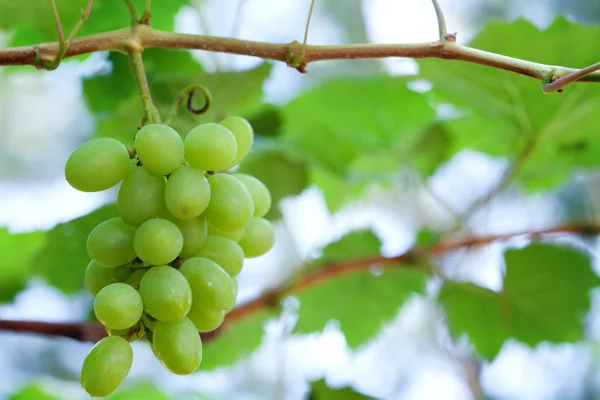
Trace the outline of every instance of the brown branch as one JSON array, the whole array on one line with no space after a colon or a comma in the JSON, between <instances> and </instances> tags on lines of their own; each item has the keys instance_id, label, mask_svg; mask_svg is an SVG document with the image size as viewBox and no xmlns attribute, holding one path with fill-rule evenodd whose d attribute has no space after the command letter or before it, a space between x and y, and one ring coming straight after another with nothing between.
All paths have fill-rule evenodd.
<instances>
[{"instance_id":1,"label":"brown branch","mask_svg":"<svg viewBox=\"0 0 600 400\"><path fill-rule=\"evenodd\" d=\"M464 46L450 40L412 44L355 44L328 46L307 45L305 57L301 60L306 63L325 60L399 57L412 58L438 58L470 62L529 76L546 82L565 76L579 70L537 63L493 53ZM69 57L101 51L123 51L125 47L133 41L145 48L193 49L251 56L276 61L287 62L291 59L299 59L303 46L297 42L278 44L210 36L183 34L157 30L145 25L139 25L134 33L129 27L121 29L74 39L64 57ZM59 44L55 42L30 46L0 49L0 65L34 65L41 60L52 60L58 52ZM600 82L600 72L595 72L582 77L579 81Z\"/></svg>"},{"instance_id":2,"label":"brown branch","mask_svg":"<svg viewBox=\"0 0 600 400\"><path fill-rule=\"evenodd\" d=\"M215 331L201 334L203 340L208 341L216 337L227 329L227 325L236 320L241 319L257 311L277 306L280 300L290 294L298 293L318 283L342 276L367 270L374 265L386 267L425 268L416 264L411 266L411 262L425 256L437 256L459 249L480 247L494 242L507 240L520 236L524 236L534 239L539 239L543 235L558 233L587 234L600 234L600 224L591 225L575 224L570 224L547 229L535 231L522 231L505 234L474 237L456 241L442 242L432 247L416 248L396 257L386 258L379 255L371 257L324 265L313 273L306 276L295 283L268 291L258 298L243 304L228 313L224 325ZM0 330L66 337L81 341L97 341L107 335L103 325L92 323L55 323L30 321L0 320Z\"/></svg>"}]
</instances>

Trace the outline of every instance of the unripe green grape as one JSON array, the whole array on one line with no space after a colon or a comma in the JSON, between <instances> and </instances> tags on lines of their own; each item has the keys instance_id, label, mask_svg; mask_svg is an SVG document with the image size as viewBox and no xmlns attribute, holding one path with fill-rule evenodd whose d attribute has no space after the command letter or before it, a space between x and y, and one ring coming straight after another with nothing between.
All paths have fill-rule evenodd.
<instances>
[{"instance_id":1,"label":"unripe green grape","mask_svg":"<svg viewBox=\"0 0 600 400\"><path fill-rule=\"evenodd\" d=\"M91 260L88 264L85 273L84 280L85 286L88 291L91 295L95 297L99 293L101 289L110 284L115 283L115 279L113 277L113 269L102 266Z\"/></svg>"},{"instance_id":2,"label":"unripe green grape","mask_svg":"<svg viewBox=\"0 0 600 400\"><path fill-rule=\"evenodd\" d=\"M69 184L76 189L85 192L95 192L105 190L115 185L124 179L131 164L128 150L122 143L115 139L109 138L99 138L90 140L79 147L70 155L65 165L65 176Z\"/></svg>"},{"instance_id":3,"label":"unripe green grape","mask_svg":"<svg viewBox=\"0 0 600 400\"><path fill-rule=\"evenodd\" d=\"M157 320L165 322L174 322L179 320L187 314L191 306L192 300L192 291L190 285L185 277L177 270L169 266L157 266L151 268L143 277L140 283L139 292L143 302L144 307L144 311Z\"/></svg>"},{"instance_id":4,"label":"unripe green grape","mask_svg":"<svg viewBox=\"0 0 600 400\"><path fill-rule=\"evenodd\" d=\"M107 220L101 223L92 230L87 239L87 251L89 256L99 264L108 267L115 267L129 263L137 257L133 247L133 239L136 228L127 224L120 218L116 217Z\"/></svg>"},{"instance_id":5,"label":"unripe green grape","mask_svg":"<svg viewBox=\"0 0 600 400\"><path fill-rule=\"evenodd\" d=\"M119 214L124 221L131 225L137 226L150 219L158 217L164 210L165 206L164 196L166 183L164 177L155 175L151 173L143 166L132 166L122 183L119 189L117 199L117 207Z\"/></svg>"},{"instance_id":6,"label":"unripe green grape","mask_svg":"<svg viewBox=\"0 0 600 400\"><path fill-rule=\"evenodd\" d=\"M137 291L129 285L124 283L113 283L103 288L97 295L94 302L94 311L97 318L103 325L110 329L120 330L129 328L136 324L141 318L143 311L142 299Z\"/></svg>"},{"instance_id":7,"label":"unripe green grape","mask_svg":"<svg viewBox=\"0 0 600 400\"><path fill-rule=\"evenodd\" d=\"M254 207L250 193L240 180L228 174L216 174L207 178L211 188L211 200L206 210L206 214L207 220L217 228L224 231L238 231L244 228L253 216L254 211Z\"/></svg>"},{"instance_id":8,"label":"unripe green grape","mask_svg":"<svg viewBox=\"0 0 600 400\"><path fill-rule=\"evenodd\" d=\"M181 136L173 129L167 125L157 124L148 124L141 128L138 132L135 139L135 146L138 157L145 167L153 174L161 176L168 175L177 169L184 161L184 145Z\"/></svg>"},{"instance_id":9,"label":"unripe green grape","mask_svg":"<svg viewBox=\"0 0 600 400\"><path fill-rule=\"evenodd\" d=\"M266 185L258 179L250 175L239 173L233 175L243 183L248 190L252 198L254 206L254 217L263 217L270 209L272 200L270 192Z\"/></svg>"},{"instance_id":10,"label":"unripe green grape","mask_svg":"<svg viewBox=\"0 0 600 400\"><path fill-rule=\"evenodd\" d=\"M130 276L125 282L126 283L131 286L135 288L139 288L141 280L147 271L145 268L141 268L133 271Z\"/></svg>"},{"instance_id":11,"label":"unripe green grape","mask_svg":"<svg viewBox=\"0 0 600 400\"><path fill-rule=\"evenodd\" d=\"M210 186L204 172L185 165L174 171L168 179L165 191L164 200L168 211L175 217L181 219L191 219L197 217L204 212L208 205L211 197L211 193Z\"/></svg>"},{"instance_id":12,"label":"unripe green grape","mask_svg":"<svg viewBox=\"0 0 600 400\"><path fill-rule=\"evenodd\" d=\"M217 311L204 309L198 306L194 305L198 303L193 302L190 310L187 315L187 318L191 320L195 327L198 332L210 332L215 330L224 322L225 312L222 310Z\"/></svg>"},{"instance_id":13,"label":"unripe green grape","mask_svg":"<svg viewBox=\"0 0 600 400\"><path fill-rule=\"evenodd\" d=\"M125 265L123 266L119 266L113 269L112 268L113 275L113 279L117 282L123 282L127 280L131 275L131 269L129 265Z\"/></svg>"},{"instance_id":14,"label":"unripe green grape","mask_svg":"<svg viewBox=\"0 0 600 400\"><path fill-rule=\"evenodd\" d=\"M214 171L228 168L236 155L238 148L236 140L234 136L228 129L221 125L214 123L205 123L195 127L189 132L184 141L185 147L185 159L192 167L207 171Z\"/></svg>"},{"instance_id":15,"label":"unripe green grape","mask_svg":"<svg viewBox=\"0 0 600 400\"><path fill-rule=\"evenodd\" d=\"M173 218L172 220L180 230L183 236L183 247L180 254L183 257L189 257L195 255L205 243L207 236L207 222L204 215L201 215L193 219L183 220Z\"/></svg>"},{"instance_id":16,"label":"unripe green grape","mask_svg":"<svg viewBox=\"0 0 600 400\"><path fill-rule=\"evenodd\" d=\"M230 168L238 164L248 153L252 146L254 137L253 129L250 123L244 118L236 116L231 116L220 121L219 124L229 129L234 136L237 143L237 151L236 155L229 165Z\"/></svg>"},{"instance_id":17,"label":"unripe green grape","mask_svg":"<svg viewBox=\"0 0 600 400\"><path fill-rule=\"evenodd\" d=\"M182 250L183 244L183 235L177 226L172 222L165 219L155 218L145 222L136 230L133 242L133 246L136 254L143 262L153 265L160 265L167 264L175 260Z\"/></svg>"},{"instance_id":18,"label":"unripe green grape","mask_svg":"<svg viewBox=\"0 0 600 400\"><path fill-rule=\"evenodd\" d=\"M200 336L193 323L187 317L181 320L173 323L157 322L153 328L152 337L152 349L155 355L165 368L175 374L182 375L187 375L192 373L200 366L202 358L202 344Z\"/></svg>"},{"instance_id":19,"label":"unripe green grape","mask_svg":"<svg viewBox=\"0 0 600 400\"><path fill-rule=\"evenodd\" d=\"M102 339L94 346L86 357L82 366L80 382L82 386L88 394L94 397L103 397L107 396L116 390L126 377L131 367L133 359L133 353L130 344L124 339L118 336L109 336Z\"/></svg>"},{"instance_id":20,"label":"unripe green grape","mask_svg":"<svg viewBox=\"0 0 600 400\"><path fill-rule=\"evenodd\" d=\"M242 248L246 258L252 258L260 256L268 252L274 246L275 236L273 226L268 220L261 218L253 218L249 223L246 228L245 234L239 242L239 244Z\"/></svg>"},{"instance_id":21,"label":"unripe green grape","mask_svg":"<svg viewBox=\"0 0 600 400\"><path fill-rule=\"evenodd\" d=\"M223 310L227 311L233 308L236 300L235 293L235 283L233 279L226 271L213 261L206 258L196 257L187 260L180 266L179 271L187 280L191 288L193 300L200 307L210 310Z\"/></svg>"},{"instance_id":22,"label":"unripe green grape","mask_svg":"<svg viewBox=\"0 0 600 400\"><path fill-rule=\"evenodd\" d=\"M241 246L232 240L224 237L208 235L204 244L196 253L195 256L209 259L213 261L226 271L229 275L233 277L239 274L243 266L245 256Z\"/></svg>"},{"instance_id":23,"label":"unripe green grape","mask_svg":"<svg viewBox=\"0 0 600 400\"><path fill-rule=\"evenodd\" d=\"M207 221L208 231L208 235L218 236L230 239L237 242L241 239L244 233L245 229L243 228L239 230L235 231L225 231L221 230L216 227L211 223Z\"/></svg>"}]
</instances>

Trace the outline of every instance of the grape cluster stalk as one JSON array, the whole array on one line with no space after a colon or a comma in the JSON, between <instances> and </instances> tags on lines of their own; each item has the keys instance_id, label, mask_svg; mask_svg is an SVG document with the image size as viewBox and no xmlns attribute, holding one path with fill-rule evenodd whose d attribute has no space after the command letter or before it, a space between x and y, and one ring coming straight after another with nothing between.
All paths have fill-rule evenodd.
<instances>
[{"instance_id":1,"label":"grape cluster stalk","mask_svg":"<svg viewBox=\"0 0 600 400\"><path fill-rule=\"evenodd\" d=\"M91 231L87 240L87 250L91 259L85 272L85 286L94 299L94 315L106 328L108 335L93 347L84 361L81 372L81 386L93 397L104 397L115 391L128 375L133 359L131 342L140 339L148 340L157 359L173 374L186 375L198 369L202 360L202 344L199 332L212 332L223 323L226 314L235 306L238 288L236 277L243 267L244 259L262 256L274 245L274 228L264 217L271 207L271 193L261 181L250 175L227 172L246 156L252 147L254 135L251 125L244 118L232 116L215 123L204 123L190 130L184 138L167 124L147 124L138 131L135 138L135 155L120 141L110 138L93 139L83 144L71 154L65 165L65 176L71 187L84 192L94 192L108 189L120 183L116 203L119 216L102 222Z\"/></svg>"}]
</instances>

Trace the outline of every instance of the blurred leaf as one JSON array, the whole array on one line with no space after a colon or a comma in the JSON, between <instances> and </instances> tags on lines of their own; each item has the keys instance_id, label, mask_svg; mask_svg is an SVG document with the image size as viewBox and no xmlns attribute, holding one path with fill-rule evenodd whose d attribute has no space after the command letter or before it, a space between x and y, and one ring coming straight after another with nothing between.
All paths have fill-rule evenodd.
<instances>
[{"instance_id":1,"label":"blurred leaf","mask_svg":"<svg viewBox=\"0 0 600 400\"><path fill-rule=\"evenodd\" d=\"M382 151L395 152L409 149L419 139L422 129L434 118L434 111L429 105L426 97L407 88L405 79L386 76L380 76L367 79L341 79L329 81L318 87L302 94L283 108L285 134L296 150L334 172L344 174L353 162L362 156Z\"/></svg>"},{"instance_id":2,"label":"blurred leaf","mask_svg":"<svg viewBox=\"0 0 600 400\"><path fill-rule=\"evenodd\" d=\"M264 333L264 324L275 315L272 311L262 310L237 319L231 323L226 321L223 330L218 336L203 344L203 357L200 370L212 370L218 367L224 367L235 363L244 357L252 353L261 343Z\"/></svg>"},{"instance_id":3,"label":"blurred leaf","mask_svg":"<svg viewBox=\"0 0 600 400\"><path fill-rule=\"evenodd\" d=\"M434 86L431 94L440 102L449 102L457 107L464 115L446 123L445 127L452 137L452 153L467 149L473 149L495 156L507 157L514 160L518 154L526 152L530 141L535 144L517 177L531 190L547 189L560 183L570 174L573 167L594 167L600 163L600 140L597 135L589 134L597 129L596 111L600 105L600 90L596 85L578 84L568 86L562 94L544 95L540 89L541 83L535 79L496 69L470 63L450 63L444 60L423 59L419 61L420 76L432 82ZM489 24L477 37L471 45L476 48L510 56L553 65L567 65L573 67L584 67L597 61L597 56L589 51L589 47L600 46L600 27L572 24L562 17L556 19L552 25L544 31L539 30L530 22L521 19L511 23L497 22Z\"/></svg>"},{"instance_id":4,"label":"blurred leaf","mask_svg":"<svg viewBox=\"0 0 600 400\"><path fill-rule=\"evenodd\" d=\"M283 123L281 114L279 108L272 105L267 104L263 105L264 109L249 117L248 119L254 130L255 136L270 137L276 137L281 134L282 124Z\"/></svg>"},{"instance_id":5,"label":"blurred leaf","mask_svg":"<svg viewBox=\"0 0 600 400\"><path fill-rule=\"evenodd\" d=\"M21 388L18 392L10 396L7 400L59 400L59 398L50 395L40 388L38 384L33 383Z\"/></svg>"},{"instance_id":6,"label":"blurred leaf","mask_svg":"<svg viewBox=\"0 0 600 400\"><path fill-rule=\"evenodd\" d=\"M50 2L46 0L21 0L17 2L12 0L0 0L0 27L13 30L11 46L32 45L40 42L57 41L57 33ZM83 25L77 36L82 36L130 26L131 22L131 16L123 0L95 0L89 17ZM172 0L170 1L157 1L152 3L152 28L164 30L172 30L174 26L174 16L181 7L190 3L186 0ZM66 37L81 17L81 9L85 8L88 0L56 0L62 26ZM145 0L132 0L136 4L140 17L144 9Z\"/></svg>"},{"instance_id":7,"label":"blurred leaf","mask_svg":"<svg viewBox=\"0 0 600 400\"><path fill-rule=\"evenodd\" d=\"M356 391L351 388L347 387L336 389L328 387L324 379L311 383L311 391L307 400L361 400L372 399L372 398Z\"/></svg>"},{"instance_id":8,"label":"blurred leaf","mask_svg":"<svg viewBox=\"0 0 600 400\"><path fill-rule=\"evenodd\" d=\"M58 288L67 294L74 293L84 288L84 273L90 259L87 253L86 246L87 238L92 229L102 222L117 215L116 205L112 204L98 209L84 216L65 223L59 224L45 234L45 243L42 249L35 256L33 262L33 272L44 277L48 283Z\"/></svg>"},{"instance_id":9,"label":"blurred leaf","mask_svg":"<svg viewBox=\"0 0 600 400\"><path fill-rule=\"evenodd\" d=\"M13 234L4 228L0 228L0 253L2 256L0 259L0 302L10 301L18 292L24 288L31 273L31 261L32 257L42 246L44 242L44 233L40 232Z\"/></svg>"},{"instance_id":10,"label":"blurred leaf","mask_svg":"<svg viewBox=\"0 0 600 400\"><path fill-rule=\"evenodd\" d=\"M439 242L441 237L441 234L429 228L425 227L420 229L416 234L415 247L421 247L432 246Z\"/></svg>"},{"instance_id":11,"label":"blurred leaf","mask_svg":"<svg viewBox=\"0 0 600 400\"><path fill-rule=\"evenodd\" d=\"M138 383L131 387L129 386L121 390L118 389L116 393L106 398L106 399L111 400L169 400L170 398L162 392L154 385L149 383L144 382L142 383Z\"/></svg>"},{"instance_id":12,"label":"blurred leaf","mask_svg":"<svg viewBox=\"0 0 600 400\"><path fill-rule=\"evenodd\" d=\"M381 329L382 325L392 319L406 300L414 293L423 293L427 276L423 272L411 270L404 266L389 267L380 273L368 271L362 271L324 280L302 291L298 296L300 303L300 317L295 328L295 333L309 333L322 330L328 321L334 319L338 321L350 347L356 348L377 334ZM352 233L329 245L323 251L323 260L330 262L338 262L341 266L345 261L378 254L382 244L373 233L366 231ZM327 273L326 266L321 273Z\"/></svg>"},{"instance_id":13,"label":"blurred leaf","mask_svg":"<svg viewBox=\"0 0 600 400\"><path fill-rule=\"evenodd\" d=\"M468 283L446 282L440 294L440 302L446 309L449 326L455 335L467 334L479 354L490 360L495 358L506 339L513 338L533 347L543 341L554 343L576 342L584 339L584 320L590 307L590 290L600 284L600 280L593 272L589 255L570 247L539 243L535 243L521 249L513 249L505 251L506 275L503 291L499 293Z\"/></svg>"},{"instance_id":14,"label":"blurred leaf","mask_svg":"<svg viewBox=\"0 0 600 400\"><path fill-rule=\"evenodd\" d=\"M240 165L239 172L247 173L254 176L263 182L270 190L272 197L272 205L270 210L265 217L272 220L280 218L279 203L283 198L299 194L308 185L307 167L304 161L293 157L282 149L264 149L255 151L249 154Z\"/></svg>"}]
</instances>

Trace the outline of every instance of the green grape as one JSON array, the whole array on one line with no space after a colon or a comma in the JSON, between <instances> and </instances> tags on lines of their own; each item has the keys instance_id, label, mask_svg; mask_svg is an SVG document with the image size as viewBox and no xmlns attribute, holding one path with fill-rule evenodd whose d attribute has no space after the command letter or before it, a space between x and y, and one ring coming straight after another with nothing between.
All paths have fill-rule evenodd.
<instances>
[{"instance_id":1,"label":"green grape","mask_svg":"<svg viewBox=\"0 0 600 400\"><path fill-rule=\"evenodd\" d=\"M128 264L123 266L119 266L113 269L112 268L113 279L117 282L123 282L127 280L131 275L131 269Z\"/></svg>"},{"instance_id":2,"label":"green grape","mask_svg":"<svg viewBox=\"0 0 600 400\"><path fill-rule=\"evenodd\" d=\"M100 265L111 267L115 267L129 263L137 257L133 247L133 240L136 228L127 224L120 218L117 217L106 220L101 223L92 230L87 239L87 251L89 256Z\"/></svg>"},{"instance_id":3,"label":"green grape","mask_svg":"<svg viewBox=\"0 0 600 400\"><path fill-rule=\"evenodd\" d=\"M228 129L221 125L214 123L204 123L193 128L188 134L185 139L185 159L192 167L207 171L214 171L228 168L236 155L238 149L236 140L234 136Z\"/></svg>"},{"instance_id":4,"label":"green grape","mask_svg":"<svg viewBox=\"0 0 600 400\"><path fill-rule=\"evenodd\" d=\"M146 329L143 323L140 321L133 326L129 328L120 330L107 329L108 334L111 336L117 336L121 337L130 343L135 341L144 337L146 333Z\"/></svg>"},{"instance_id":5,"label":"green grape","mask_svg":"<svg viewBox=\"0 0 600 400\"><path fill-rule=\"evenodd\" d=\"M131 367L133 359L133 352L129 343L124 339L118 336L109 336L102 339L94 346L86 357L83 363L80 380L82 386L88 394L94 397L103 397L107 396L116 390L126 377Z\"/></svg>"},{"instance_id":6,"label":"green grape","mask_svg":"<svg viewBox=\"0 0 600 400\"><path fill-rule=\"evenodd\" d=\"M248 190L252 198L254 205L254 217L263 217L270 209L272 200L270 192L264 183L250 175L239 173L233 175L243 183Z\"/></svg>"},{"instance_id":7,"label":"green grape","mask_svg":"<svg viewBox=\"0 0 600 400\"><path fill-rule=\"evenodd\" d=\"M236 155L229 165L230 168L238 164L248 153L252 146L254 137L253 128L247 120L241 117L231 116L220 121L219 124L229 129L236 139L237 145L237 151Z\"/></svg>"},{"instance_id":8,"label":"green grape","mask_svg":"<svg viewBox=\"0 0 600 400\"><path fill-rule=\"evenodd\" d=\"M187 316L193 323L195 327L198 332L210 332L216 329L224 322L225 312L222 310L217 311L204 309L196 306L197 302L192 302L192 306Z\"/></svg>"},{"instance_id":9,"label":"green grape","mask_svg":"<svg viewBox=\"0 0 600 400\"><path fill-rule=\"evenodd\" d=\"M254 207L251 196L249 192L240 180L228 174L216 174L207 178L211 188L211 200L206 210L206 214L207 220L217 228L224 231L237 231L244 228L253 216L254 211Z\"/></svg>"},{"instance_id":10,"label":"green grape","mask_svg":"<svg viewBox=\"0 0 600 400\"><path fill-rule=\"evenodd\" d=\"M175 260L180 253L183 247L183 235L177 226L172 222L165 219L155 218L145 222L136 230L133 242L133 247L137 256L145 263L153 265L160 265L167 264Z\"/></svg>"},{"instance_id":11,"label":"green grape","mask_svg":"<svg viewBox=\"0 0 600 400\"><path fill-rule=\"evenodd\" d=\"M204 172L185 165L178 168L168 179L165 191L164 200L168 211L175 217L179 219L191 219L197 217L204 212L208 205L211 197L211 193L210 186Z\"/></svg>"},{"instance_id":12,"label":"green grape","mask_svg":"<svg viewBox=\"0 0 600 400\"><path fill-rule=\"evenodd\" d=\"M239 230L227 232L228 231L223 231L214 226L213 224L207 221L208 229L208 233L209 235L218 236L230 239L236 242L237 242L241 239L243 235L245 230L244 228Z\"/></svg>"},{"instance_id":13,"label":"green grape","mask_svg":"<svg viewBox=\"0 0 600 400\"><path fill-rule=\"evenodd\" d=\"M138 157L145 167L153 174L161 176L170 174L178 168L184 161L184 145L181 136L173 129L167 125L155 124L148 124L141 128L138 132L135 139L135 146Z\"/></svg>"},{"instance_id":14,"label":"green grape","mask_svg":"<svg viewBox=\"0 0 600 400\"><path fill-rule=\"evenodd\" d=\"M119 330L129 328L136 324L141 318L143 311L143 307L142 300L139 293L129 285L124 283L113 283L103 288L97 295L94 302L94 311L98 320L109 329L115 329Z\"/></svg>"},{"instance_id":15,"label":"green grape","mask_svg":"<svg viewBox=\"0 0 600 400\"><path fill-rule=\"evenodd\" d=\"M168 266L157 266L149 269L142 279L140 284L139 291L144 307L144 311L157 320L165 322L174 322L179 320L187 314L191 306L192 298L192 291L190 285L187 280L178 270Z\"/></svg>"},{"instance_id":16,"label":"green grape","mask_svg":"<svg viewBox=\"0 0 600 400\"><path fill-rule=\"evenodd\" d=\"M143 166L132 166L129 172L123 181L119 189L117 199L117 207L119 214L124 221L131 225L137 226L150 219L158 217L164 210L165 206L164 198L165 192L165 181L164 177L155 175L151 173Z\"/></svg>"},{"instance_id":17,"label":"green grape","mask_svg":"<svg viewBox=\"0 0 600 400\"><path fill-rule=\"evenodd\" d=\"M126 283L131 286L135 288L139 288L141 280L147 271L145 268L141 268L133 271L130 276L125 282Z\"/></svg>"},{"instance_id":18,"label":"green grape","mask_svg":"<svg viewBox=\"0 0 600 400\"><path fill-rule=\"evenodd\" d=\"M77 148L69 157L65 166L65 175L68 182L73 188L85 192L95 192L105 190L115 185L124 179L131 164L128 150L122 143L115 139L109 138L99 138L91 140Z\"/></svg>"},{"instance_id":19,"label":"green grape","mask_svg":"<svg viewBox=\"0 0 600 400\"><path fill-rule=\"evenodd\" d=\"M85 286L88 291L91 295L95 297L101 289L110 284L115 283L115 279L113 277L113 269L104 267L91 260L86 268L84 280Z\"/></svg>"},{"instance_id":20,"label":"green grape","mask_svg":"<svg viewBox=\"0 0 600 400\"><path fill-rule=\"evenodd\" d=\"M239 242L239 244L242 248L246 258L252 258L260 256L268 252L273 247L275 239L274 230L272 225L268 220L254 217L249 223L246 228L245 234Z\"/></svg>"},{"instance_id":21,"label":"green grape","mask_svg":"<svg viewBox=\"0 0 600 400\"><path fill-rule=\"evenodd\" d=\"M156 322L152 334L152 349L155 355L165 368L173 373L180 375L188 375L195 371L200 365L202 358L202 344L200 336L193 323L187 317L175 323Z\"/></svg>"},{"instance_id":22,"label":"green grape","mask_svg":"<svg viewBox=\"0 0 600 400\"><path fill-rule=\"evenodd\" d=\"M204 244L207 236L207 224L205 216L202 215L193 219L186 220L182 220L174 218L171 221L175 223L182 233L183 237L183 247L181 251L181 257L189 257L195 255Z\"/></svg>"},{"instance_id":23,"label":"green grape","mask_svg":"<svg viewBox=\"0 0 600 400\"><path fill-rule=\"evenodd\" d=\"M245 256L241 246L232 240L224 237L208 235L204 244L196 253L195 256L209 259L213 261L223 268L229 275L233 277L239 274L243 266Z\"/></svg>"},{"instance_id":24,"label":"green grape","mask_svg":"<svg viewBox=\"0 0 600 400\"><path fill-rule=\"evenodd\" d=\"M210 310L223 310L227 311L233 308L236 300L235 293L235 283L233 279L226 271L213 261L206 258L196 257L187 260L180 266L179 271L187 280L191 288L193 301L200 307Z\"/></svg>"}]
</instances>

